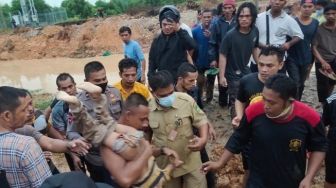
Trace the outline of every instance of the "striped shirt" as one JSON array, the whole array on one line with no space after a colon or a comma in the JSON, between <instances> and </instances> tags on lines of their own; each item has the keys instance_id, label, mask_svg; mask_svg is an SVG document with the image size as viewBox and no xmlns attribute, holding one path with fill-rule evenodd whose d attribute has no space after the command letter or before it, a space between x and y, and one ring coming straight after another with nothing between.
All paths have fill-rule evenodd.
<instances>
[{"instance_id":1,"label":"striped shirt","mask_svg":"<svg viewBox=\"0 0 336 188\"><path fill-rule=\"evenodd\" d=\"M6 177L11 187L20 188L31 187L33 188L38 187L42 184L45 179L51 176L51 172L40 147L32 137L23 136L12 132L2 132L0 135L0 170L4 170L6 173Z\"/></svg>"}]
</instances>

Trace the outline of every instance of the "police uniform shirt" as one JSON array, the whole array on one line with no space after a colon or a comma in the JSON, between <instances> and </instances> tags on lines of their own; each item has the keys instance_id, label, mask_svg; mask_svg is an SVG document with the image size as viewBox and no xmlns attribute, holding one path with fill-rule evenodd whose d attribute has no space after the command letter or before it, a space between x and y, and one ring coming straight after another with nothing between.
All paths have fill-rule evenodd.
<instances>
[{"instance_id":1,"label":"police uniform shirt","mask_svg":"<svg viewBox=\"0 0 336 188\"><path fill-rule=\"evenodd\" d=\"M194 152L188 149L189 140L193 138L193 134L192 127L200 128L202 126L206 126L208 121L206 116L202 110L198 106L192 97L185 93L175 92L176 99L173 103L172 108L164 109L157 104L154 98L150 99L149 104L150 109L149 122L151 128L153 132L152 140L152 144L158 147L164 146L172 149L176 151L181 159L184 163L182 166L176 169L172 173L172 177L178 177L186 174L199 168L201 164L200 153L198 152ZM169 162L168 157L162 155L157 158L157 163L160 168L164 168ZM169 139L169 134L174 130L176 130L177 134L174 140Z\"/></svg>"},{"instance_id":2,"label":"police uniform shirt","mask_svg":"<svg viewBox=\"0 0 336 188\"><path fill-rule=\"evenodd\" d=\"M302 103L297 101L293 101L293 112L289 117L281 121L270 120L265 114L263 101L260 101L251 105L246 109L245 114L239 127L230 138L225 147L227 149L233 153L238 154L246 143L251 139L251 145L249 153L249 166L250 174L247 183L247 187L274 188L297 188L302 180L305 176L306 164L306 151L318 151L325 152L327 148L327 144L325 134L325 130L319 115L313 109Z\"/></svg>"}]
</instances>

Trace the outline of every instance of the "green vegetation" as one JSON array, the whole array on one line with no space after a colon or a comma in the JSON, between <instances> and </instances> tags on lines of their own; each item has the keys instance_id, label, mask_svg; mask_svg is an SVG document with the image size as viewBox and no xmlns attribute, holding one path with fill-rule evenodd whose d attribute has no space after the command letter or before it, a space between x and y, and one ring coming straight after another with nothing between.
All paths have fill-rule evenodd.
<instances>
[{"instance_id":1,"label":"green vegetation","mask_svg":"<svg viewBox=\"0 0 336 188\"><path fill-rule=\"evenodd\" d=\"M45 94L43 90L33 90L29 92L31 93L33 97L34 107L41 110L44 110L52 103L53 97L51 94L46 93Z\"/></svg>"},{"instance_id":2,"label":"green vegetation","mask_svg":"<svg viewBox=\"0 0 336 188\"><path fill-rule=\"evenodd\" d=\"M114 15L124 13L132 9L133 10L147 8L151 8L162 5L167 4L177 4L186 2L188 0L100 0L96 1L95 5L90 4L87 0L63 0L61 7L65 8L67 12L69 18L85 19L89 17L97 16L100 9L104 14L106 16L110 15ZM11 4L0 4L0 17L8 18L12 15L18 14L19 11L21 11L20 0L12 0ZM52 7L46 4L45 0L34 0L35 7L38 13L50 12L52 10L60 8L58 7Z\"/></svg>"}]
</instances>

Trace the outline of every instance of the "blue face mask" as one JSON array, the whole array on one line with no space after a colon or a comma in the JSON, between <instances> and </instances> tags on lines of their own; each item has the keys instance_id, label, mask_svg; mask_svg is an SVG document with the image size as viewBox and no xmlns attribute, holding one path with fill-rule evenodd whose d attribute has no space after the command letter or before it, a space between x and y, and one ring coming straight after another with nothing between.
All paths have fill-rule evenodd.
<instances>
[{"instance_id":1,"label":"blue face mask","mask_svg":"<svg viewBox=\"0 0 336 188\"><path fill-rule=\"evenodd\" d=\"M159 106L160 104L163 108L164 107L168 108L172 106L175 100L175 93L173 93L170 95L165 97L159 98L158 99Z\"/></svg>"},{"instance_id":2,"label":"blue face mask","mask_svg":"<svg viewBox=\"0 0 336 188\"><path fill-rule=\"evenodd\" d=\"M323 13L324 9L322 8L318 10L316 10L316 14L317 16L321 16Z\"/></svg>"}]
</instances>

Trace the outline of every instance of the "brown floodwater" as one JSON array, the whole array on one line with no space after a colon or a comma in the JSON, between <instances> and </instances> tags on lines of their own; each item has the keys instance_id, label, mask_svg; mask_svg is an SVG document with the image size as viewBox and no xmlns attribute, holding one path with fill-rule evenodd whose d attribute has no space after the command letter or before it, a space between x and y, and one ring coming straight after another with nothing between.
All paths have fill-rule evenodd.
<instances>
[{"instance_id":1,"label":"brown floodwater","mask_svg":"<svg viewBox=\"0 0 336 188\"><path fill-rule=\"evenodd\" d=\"M61 58L45 59L23 60L4 61L0 61L0 86L4 86L4 85L23 88L34 91L35 90L41 90L41 92L51 93L55 93L57 89L55 81L59 73L65 72L70 73L74 78L77 83L84 81L84 73L83 69L85 64L91 61L98 61L102 62L106 69L108 80L110 85L120 80L118 68L118 62L123 58L123 54L116 54L109 56L103 57L81 58L83 59Z\"/></svg>"}]
</instances>

